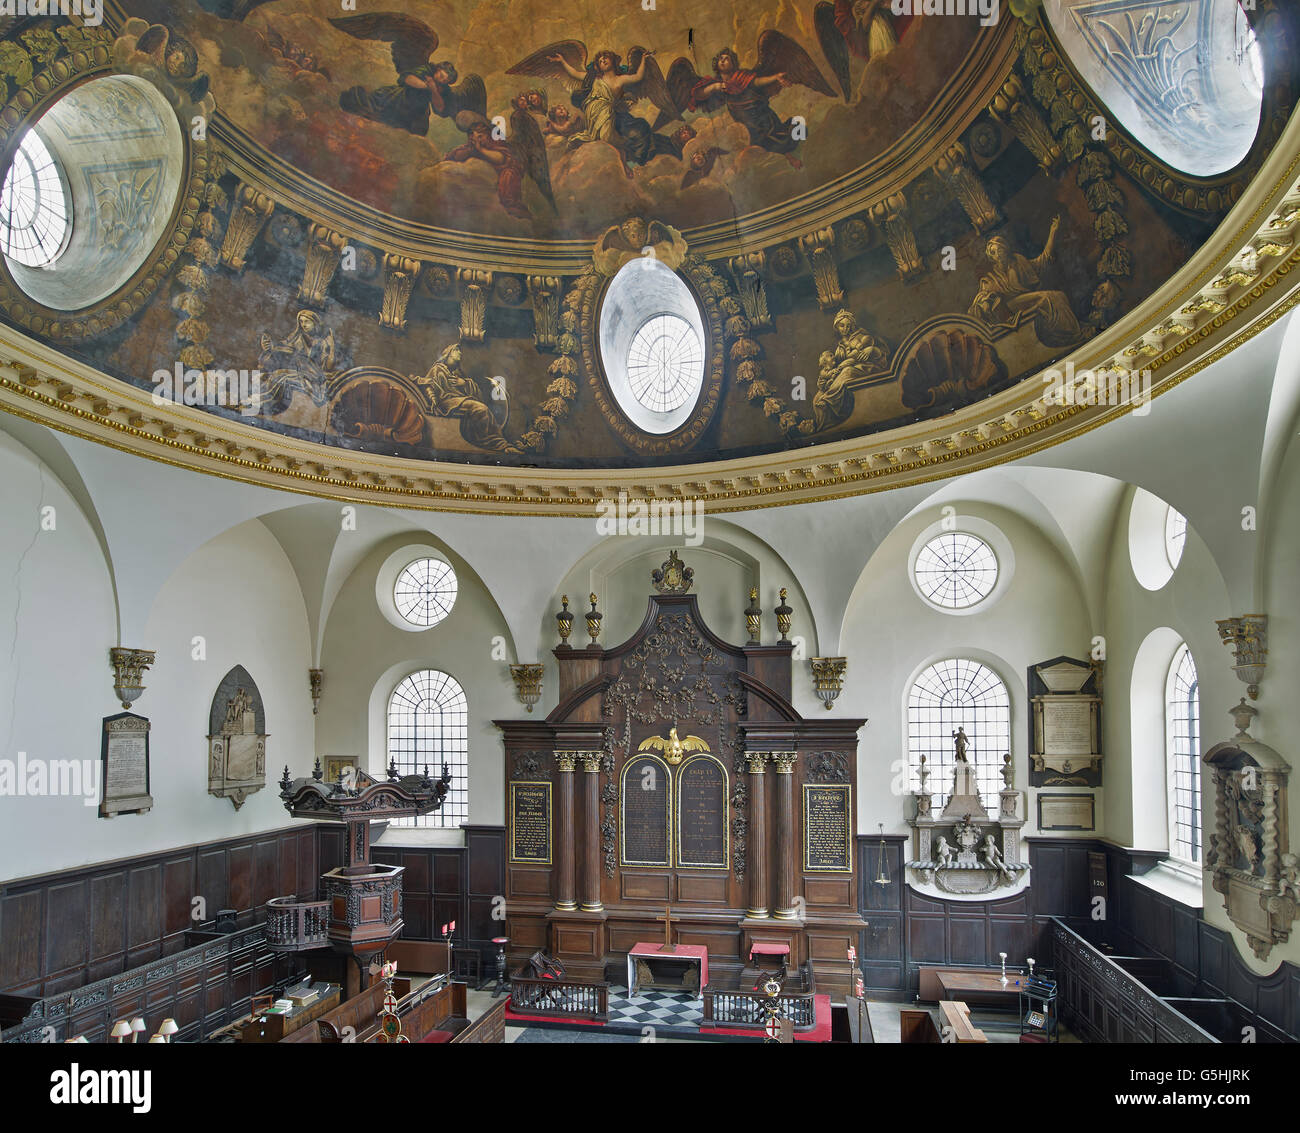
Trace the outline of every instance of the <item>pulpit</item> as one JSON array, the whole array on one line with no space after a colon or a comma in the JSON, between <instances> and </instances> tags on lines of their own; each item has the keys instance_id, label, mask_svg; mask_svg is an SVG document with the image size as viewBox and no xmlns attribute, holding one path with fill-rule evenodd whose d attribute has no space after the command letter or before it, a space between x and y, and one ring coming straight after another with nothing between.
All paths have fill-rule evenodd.
<instances>
[{"instance_id":1,"label":"pulpit","mask_svg":"<svg viewBox=\"0 0 1300 1133\"><path fill-rule=\"evenodd\" d=\"M379 780L359 770L333 784L324 783L318 760L312 777L291 780L286 766L279 793L288 813L298 818L339 823L344 825L346 864L321 875L323 902L325 908L327 941L334 950L354 957L355 967L349 967L345 994L351 996L368 986L370 966L382 961L387 946L402 934L402 867L375 864L370 861L369 823L374 820L423 815L439 808L449 789L450 773L444 766L442 777L433 781L428 774L399 777L395 766L390 766L388 780ZM281 939L268 930L269 948L295 950L302 947L301 939Z\"/></svg>"},{"instance_id":2,"label":"pulpit","mask_svg":"<svg viewBox=\"0 0 1300 1133\"><path fill-rule=\"evenodd\" d=\"M577 620L565 600L558 616L559 703L546 719L496 721L504 734L508 855L506 880L513 965L538 948L560 958L571 976L598 982L629 966L631 953L667 933L667 943L708 953L703 980L737 980L755 949L784 949L792 970L811 961L819 989L839 995L849 991L852 973L845 957L865 926L858 913L854 804L859 719L804 719L791 704L793 644L786 637L793 611L779 610L780 640L764 645L753 598L747 614L752 641L739 646L722 640L703 622L692 587L699 577L674 554L653 577L642 626L626 642L602 646L597 595L585 617L590 643L576 647L567 640Z\"/></svg>"}]
</instances>

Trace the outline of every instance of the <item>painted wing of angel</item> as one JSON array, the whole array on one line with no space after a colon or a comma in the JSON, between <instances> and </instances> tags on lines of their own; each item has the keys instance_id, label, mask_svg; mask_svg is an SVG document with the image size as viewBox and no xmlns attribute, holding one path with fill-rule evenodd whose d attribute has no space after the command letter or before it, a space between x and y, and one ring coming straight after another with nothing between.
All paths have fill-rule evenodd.
<instances>
[{"instance_id":1,"label":"painted wing of angel","mask_svg":"<svg viewBox=\"0 0 1300 1133\"><path fill-rule=\"evenodd\" d=\"M713 113L725 106L732 118L746 127L751 144L785 156L796 169L803 164L792 154L798 145L791 119L783 119L771 109L770 100L779 91L791 85L802 85L820 94L834 98L835 92L806 51L792 39L780 32L770 29L760 34L757 47L757 64L752 68L742 68L736 51L726 48L715 55L712 62L713 78L702 78L687 58L679 57L670 68L667 81L670 92L679 110L693 110Z\"/></svg>"},{"instance_id":2,"label":"painted wing of angel","mask_svg":"<svg viewBox=\"0 0 1300 1133\"><path fill-rule=\"evenodd\" d=\"M681 157L681 146L671 137L658 133L660 127L682 116L675 104L652 52L638 45L627 49L627 65L616 52L604 48L588 62L588 48L581 40L552 42L510 68L507 73L547 78L562 82L571 90L571 103L583 112L587 126L568 140L571 147L601 140L617 149L625 173L631 178L633 165L644 164L661 153ZM632 112L631 106L641 99L649 100L659 111L653 124Z\"/></svg>"},{"instance_id":3,"label":"painted wing of angel","mask_svg":"<svg viewBox=\"0 0 1300 1133\"><path fill-rule=\"evenodd\" d=\"M439 40L437 33L422 21L398 12L381 12L330 19L331 25L355 38L389 43L398 83L370 90L359 84L342 92L338 103L343 110L418 135L427 135L432 114L453 119L463 111L486 117L486 87L480 75L469 73L461 80L452 62L434 59Z\"/></svg>"},{"instance_id":4,"label":"painted wing of angel","mask_svg":"<svg viewBox=\"0 0 1300 1133\"><path fill-rule=\"evenodd\" d=\"M824 0L814 8L814 25L824 55L842 89L846 103L851 100L851 60L855 58L866 61L884 54L897 45L897 37L911 20L911 16L893 17L888 0Z\"/></svg>"},{"instance_id":5,"label":"painted wing of angel","mask_svg":"<svg viewBox=\"0 0 1300 1133\"><path fill-rule=\"evenodd\" d=\"M530 178L552 208L556 210L544 137L536 119L525 106L516 104L510 119L510 131L507 141L496 138L491 124L485 116L466 111L457 115L456 124L468 135L466 143L447 152L442 161L464 162L471 160L483 161L496 171L499 200L507 212L520 219L530 219L532 215L523 200L524 177Z\"/></svg>"}]
</instances>

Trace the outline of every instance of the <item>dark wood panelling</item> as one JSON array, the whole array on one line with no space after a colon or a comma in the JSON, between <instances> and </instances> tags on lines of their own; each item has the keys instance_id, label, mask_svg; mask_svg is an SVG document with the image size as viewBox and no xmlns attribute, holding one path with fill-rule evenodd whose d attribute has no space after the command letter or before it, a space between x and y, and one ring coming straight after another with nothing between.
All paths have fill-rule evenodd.
<instances>
[{"instance_id":1,"label":"dark wood panelling","mask_svg":"<svg viewBox=\"0 0 1300 1133\"><path fill-rule=\"evenodd\" d=\"M198 928L221 908L235 907L242 927L264 919L261 907L273 896L315 896L318 829L296 826L282 830L184 848L42 876L0 882L0 992L39 997L69 992L185 949L187 932ZM203 898L195 917L195 898Z\"/></svg>"}]
</instances>

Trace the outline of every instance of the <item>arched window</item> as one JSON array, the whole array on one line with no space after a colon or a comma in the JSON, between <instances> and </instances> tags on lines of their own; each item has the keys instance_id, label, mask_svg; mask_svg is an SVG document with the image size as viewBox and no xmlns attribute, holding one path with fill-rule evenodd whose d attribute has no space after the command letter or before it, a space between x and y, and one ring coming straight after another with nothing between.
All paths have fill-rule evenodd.
<instances>
[{"instance_id":1,"label":"arched window","mask_svg":"<svg viewBox=\"0 0 1300 1133\"><path fill-rule=\"evenodd\" d=\"M928 775L926 786L936 812L946 804L953 780L954 745L952 733L963 727L968 740L967 759L975 763L978 786L986 809L996 810L998 792L1004 786L1000 775L1004 755L1011 751L1009 696L1005 685L991 669L971 659L957 658L936 662L920 674L910 690L908 706L908 747L912 790L920 790L920 758L923 754Z\"/></svg>"},{"instance_id":2,"label":"arched window","mask_svg":"<svg viewBox=\"0 0 1300 1133\"><path fill-rule=\"evenodd\" d=\"M1169 842L1171 856L1189 864L1199 865L1201 861L1201 792L1198 677L1188 646L1183 642L1176 651L1167 677L1166 714Z\"/></svg>"},{"instance_id":3,"label":"arched window","mask_svg":"<svg viewBox=\"0 0 1300 1133\"><path fill-rule=\"evenodd\" d=\"M456 828L468 819L467 778L468 757L467 734L467 702L462 688L452 676L438 670L423 670L409 675L398 684L390 699L388 709L388 758L396 764L399 775L423 773L427 764L430 778L437 778L445 763L451 772L450 789L440 810L422 818L398 820L403 825Z\"/></svg>"}]
</instances>

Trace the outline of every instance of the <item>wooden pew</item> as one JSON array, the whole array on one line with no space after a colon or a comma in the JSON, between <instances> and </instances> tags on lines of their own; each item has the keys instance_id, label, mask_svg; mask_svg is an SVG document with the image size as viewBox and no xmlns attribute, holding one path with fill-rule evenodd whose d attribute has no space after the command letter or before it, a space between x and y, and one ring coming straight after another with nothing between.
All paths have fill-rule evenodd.
<instances>
[{"instance_id":1,"label":"wooden pew","mask_svg":"<svg viewBox=\"0 0 1300 1133\"><path fill-rule=\"evenodd\" d=\"M944 1000L938 1003L944 1025L945 1033L951 1035L950 1041L961 1043L987 1043L987 1038L983 1032L971 1024L969 1016L969 1008L965 1002Z\"/></svg>"},{"instance_id":2,"label":"wooden pew","mask_svg":"<svg viewBox=\"0 0 1300 1133\"><path fill-rule=\"evenodd\" d=\"M943 1042L940 1033L930 1012L924 1009L905 1009L900 1011L900 1042L904 1044L937 1044Z\"/></svg>"},{"instance_id":3,"label":"wooden pew","mask_svg":"<svg viewBox=\"0 0 1300 1133\"><path fill-rule=\"evenodd\" d=\"M378 1030L378 1017L386 991L384 981L376 980L371 987L317 1019L314 1025L304 1026L284 1037L281 1042L297 1043L341 1042L350 1034L354 1041L364 1041L366 1036ZM410 994L410 979L398 977L393 980L393 991L400 1001Z\"/></svg>"}]
</instances>

